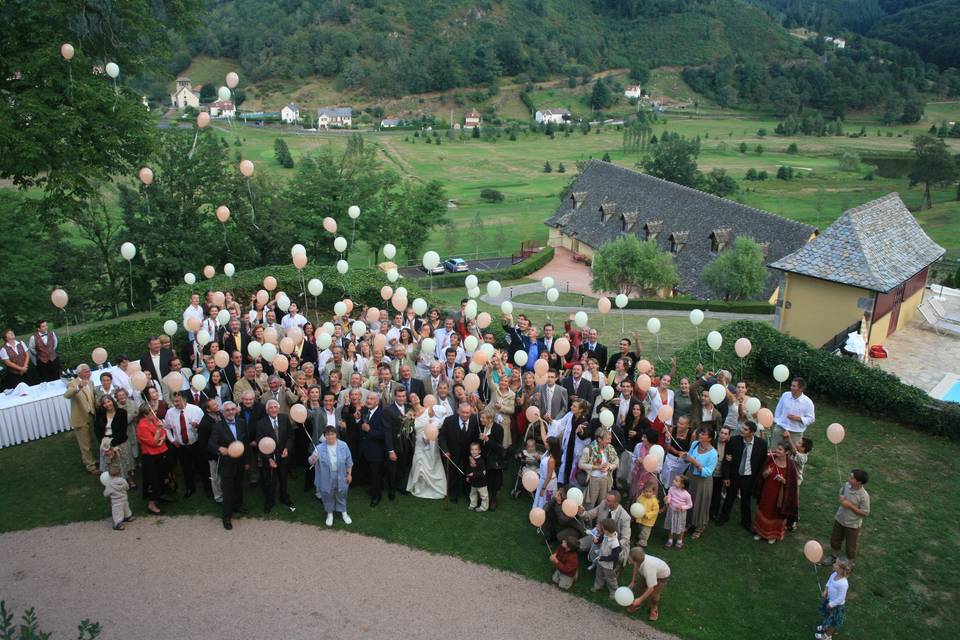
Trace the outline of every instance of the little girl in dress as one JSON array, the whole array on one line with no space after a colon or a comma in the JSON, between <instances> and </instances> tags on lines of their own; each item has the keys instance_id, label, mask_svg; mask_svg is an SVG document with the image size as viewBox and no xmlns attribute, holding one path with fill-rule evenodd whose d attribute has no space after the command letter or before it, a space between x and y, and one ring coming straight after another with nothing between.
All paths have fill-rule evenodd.
<instances>
[{"instance_id":1,"label":"little girl in dress","mask_svg":"<svg viewBox=\"0 0 960 640\"><path fill-rule=\"evenodd\" d=\"M668 509L665 521L665 527L668 532L668 539L664 548L674 547L674 539L676 539L675 549L683 549L683 541L686 528L687 511L692 508L692 499L688 490L689 480L686 475L678 475L674 478L673 483L666 496L666 505Z\"/></svg>"}]
</instances>

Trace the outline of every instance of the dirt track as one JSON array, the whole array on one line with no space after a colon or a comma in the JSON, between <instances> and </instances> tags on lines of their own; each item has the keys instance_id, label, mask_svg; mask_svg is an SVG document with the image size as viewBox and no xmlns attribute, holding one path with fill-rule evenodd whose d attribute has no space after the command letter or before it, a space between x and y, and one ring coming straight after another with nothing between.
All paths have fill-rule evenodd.
<instances>
[{"instance_id":1,"label":"dirt track","mask_svg":"<svg viewBox=\"0 0 960 640\"><path fill-rule=\"evenodd\" d=\"M36 606L43 629L54 633L54 638L73 638L80 619L89 618L103 625L103 639L166 638L243 639L257 637L281 640L296 638L404 638L471 637L525 639L624 638L673 639L636 620L602 608L541 583L446 556L435 555L356 534L323 530L312 526L242 518L231 533L223 530L218 519L195 517L157 519L138 518L123 532L112 532L106 522L84 523L0 535L0 596L20 614L26 607Z\"/></svg>"}]
</instances>

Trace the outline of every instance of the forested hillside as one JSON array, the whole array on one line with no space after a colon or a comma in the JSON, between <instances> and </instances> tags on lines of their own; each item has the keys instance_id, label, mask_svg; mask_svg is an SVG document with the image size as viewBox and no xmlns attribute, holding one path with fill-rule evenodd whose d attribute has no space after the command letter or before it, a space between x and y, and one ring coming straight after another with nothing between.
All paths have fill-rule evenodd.
<instances>
[{"instance_id":1,"label":"forested hillside","mask_svg":"<svg viewBox=\"0 0 960 640\"><path fill-rule=\"evenodd\" d=\"M941 0L906 10L880 20L871 31L871 35L917 51L927 60L944 68L951 67L960 68L960 0Z\"/></svg>"},{"instance_id":2,"label":"forested hillside","mask_svg":"<svg viewBox=\"0 0 960 640\"><path fill-rule=\"evenodd\" d=\"M524 75L534 81L558 74L578 75L585 70L670 64L695 65L728 56L747 55L784 60L795 56L800 47L762 9L737 0L326 0L211 0L206 26L183 43L185 52L238 60L244 77L254 82L269 78L292 79L314 76L336 78L340 90L362 90L374 95L392 96L488 84L500 77ZM182 55L180 70L188 61Z\"/></svg>"}]
</instances>

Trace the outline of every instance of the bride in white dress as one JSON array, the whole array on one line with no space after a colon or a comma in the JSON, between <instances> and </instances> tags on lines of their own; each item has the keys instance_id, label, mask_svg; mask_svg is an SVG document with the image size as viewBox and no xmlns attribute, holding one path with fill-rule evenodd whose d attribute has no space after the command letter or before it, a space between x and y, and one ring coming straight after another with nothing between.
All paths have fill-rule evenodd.
<instances>
[{"instance_id":1,"label":"bride in white dress","mask_svg":"<svg viewBox=\"0 0 960 640\"><path fill-rule=\"evenodd\" d=\"M429 441L424 433L428 426L432 425L439 429L441 425L441 419L433 415L433 408L427 408L422 405L416 394L411 394L411 403L415 417L414 425L415 435L415 447L407 489L413 496L428 499L442 499L446 494L446 480L442 462L442 458L439 454L437 440Z\"/></svg>"}]
</instances>

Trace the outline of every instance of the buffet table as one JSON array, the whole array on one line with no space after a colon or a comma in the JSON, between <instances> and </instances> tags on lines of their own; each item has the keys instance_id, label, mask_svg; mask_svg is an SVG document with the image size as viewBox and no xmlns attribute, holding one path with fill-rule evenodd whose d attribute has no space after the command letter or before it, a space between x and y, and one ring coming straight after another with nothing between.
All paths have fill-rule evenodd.
<instances>
[{"instance_id":1,"label":"buffet table","mask_svg":"<svg viewBox=\"0 0 960 640\"><path fill-rule=\"evenodd\" d=\"M0 392L0 449L70 430L70 401L62 396L66 390L66 384L62 379L29 387L26 395L8 395Z\"/></svg>"}]
</instances>

